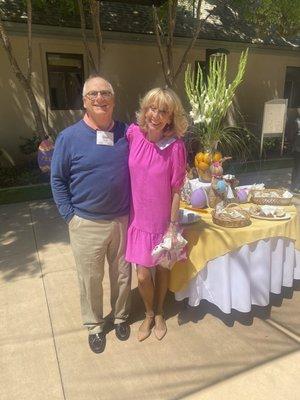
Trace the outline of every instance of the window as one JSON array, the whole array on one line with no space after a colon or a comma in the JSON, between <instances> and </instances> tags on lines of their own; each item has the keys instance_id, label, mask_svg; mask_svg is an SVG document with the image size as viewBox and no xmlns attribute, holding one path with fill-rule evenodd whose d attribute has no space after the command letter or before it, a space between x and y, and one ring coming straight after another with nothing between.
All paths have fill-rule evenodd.
<instances>
[{"instance_id":1,"label":"window","mask_svg":"<svg viewBox=\"0 0 300 400\"><path fill-rule=\"evenodd\" d=\"M83 59L83 55L79 54L46 53L50 101L50 105L52 110L81 109L82 107L82 89L84 77Z\"/></svg>"},{"instance_id":2,"label":"window","mask_svg":"<svg viewBox=\"0 0 300 400\"><path fill-rule=\"evenodd\" d=\"M300 106L300 67L287 67L286 72L285 84L284 91L284 98L288 99L288 107L291 108L299 108Z\"/></svg>"}]
</instances>

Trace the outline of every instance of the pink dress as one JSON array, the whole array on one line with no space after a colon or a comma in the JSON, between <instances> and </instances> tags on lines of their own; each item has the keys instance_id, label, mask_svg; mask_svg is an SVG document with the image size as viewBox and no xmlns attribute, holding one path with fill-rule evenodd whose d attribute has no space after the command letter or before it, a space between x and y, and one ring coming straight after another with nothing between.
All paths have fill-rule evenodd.
<instances>
[{"instance_id":1,"label":"pink dress","mask_svg":"<svg viewBox=\"0 0 300 400\"><path fill-rule=\"evenodd\" d=\"M127 240L126 260L146 267L151 267L155 266L151 253L154 247L161 242L162 238L168 227L170 222L171 205L172 199L171 193L173 188L180 188L183 184L185 178L186 164L186 152L183 140L177 139L163 149L160 149L157 144L149 141L137 125L133 124L128 127L127 136L129 143L129 167L131 183L132 199L130 217Z\"/></svg>"}]
</instances>

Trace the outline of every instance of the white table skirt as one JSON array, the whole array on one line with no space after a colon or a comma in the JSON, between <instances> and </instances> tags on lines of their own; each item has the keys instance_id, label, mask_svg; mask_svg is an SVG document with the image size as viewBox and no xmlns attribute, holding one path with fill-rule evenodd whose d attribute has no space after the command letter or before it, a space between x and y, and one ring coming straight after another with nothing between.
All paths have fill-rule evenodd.
<instances>
[{"instance_id":1,"label":"white table skirt","mask_svg":"<svg viewBox=\"0 0 300 400\"><path fill-rule=\"evenodd\" d=\"M208 262L205 268L198 273L185 290L175 293L176 301L188 298L190 306L197 306L203 298L219 307L225 313L231 313L232 308L241 312L249 312L252 305L256 305L265 306L269 304L269 296L270 292L280 295L282 286L289 287L293 287L293 279L300 279L300 251L295 250L293 241L285 238L271 238L262 240L243 246L236 251L224 255Z\"/></svg>"}]
</instances>

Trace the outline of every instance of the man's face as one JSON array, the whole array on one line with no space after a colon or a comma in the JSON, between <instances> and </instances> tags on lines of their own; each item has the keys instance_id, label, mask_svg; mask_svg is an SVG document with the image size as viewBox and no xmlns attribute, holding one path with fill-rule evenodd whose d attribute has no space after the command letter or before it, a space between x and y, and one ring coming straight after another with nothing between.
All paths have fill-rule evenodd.
<instances>
[{"instance_id":1,"label":"man's face","mask_svg":"<svg viewBox=\"0 0 300 400\"><path fill-rule=\"evenodd\" d=\"M106 120L112 117L115 101L114 103L114 96L111 92L111 90L107 82L100 78L94 78L87 83L85 96L83 98L83 104L89 116L98 120L102 117Z\"/></svg>"}]
</instances>

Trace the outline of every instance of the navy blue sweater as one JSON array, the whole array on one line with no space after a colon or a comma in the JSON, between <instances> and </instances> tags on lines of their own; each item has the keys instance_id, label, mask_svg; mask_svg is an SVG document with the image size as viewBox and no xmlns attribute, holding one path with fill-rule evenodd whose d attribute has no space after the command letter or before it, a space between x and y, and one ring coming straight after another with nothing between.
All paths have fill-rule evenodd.
<instances>
[{"instance_id":1,"label":"navy blue sweater","mask_svg":"<svg viewBox=\"0 0 300 400\"><path fill-rule=\"evenodd\" d=\"M96 132L82 120L61 132L56 141L51 167L51 183L54 200L62 217L68 222L74 214L87 219L94 220L104 219L110 220L116 217L128 214L129 210L130 182L128 167L128 143L125 136L126 124L116 121L112 130L114 134L114 146L96 145Z\"/></svg>"}]
</instances>

